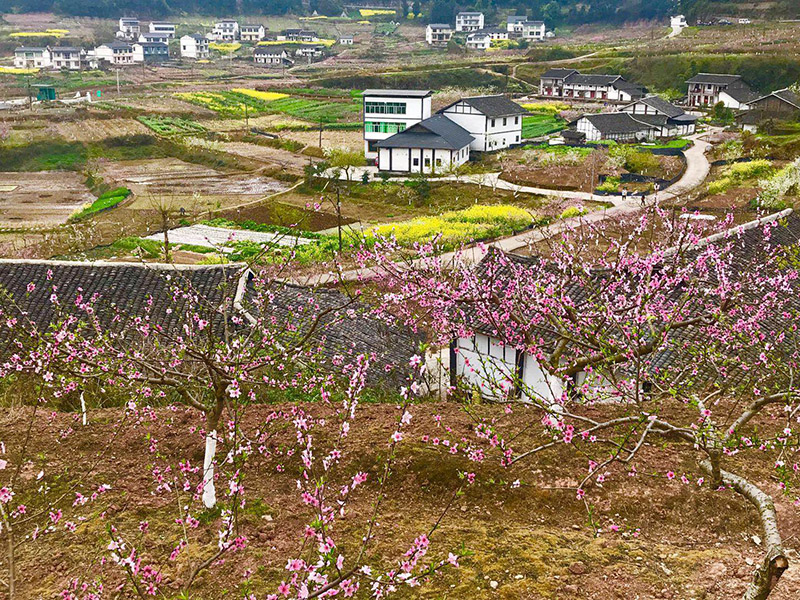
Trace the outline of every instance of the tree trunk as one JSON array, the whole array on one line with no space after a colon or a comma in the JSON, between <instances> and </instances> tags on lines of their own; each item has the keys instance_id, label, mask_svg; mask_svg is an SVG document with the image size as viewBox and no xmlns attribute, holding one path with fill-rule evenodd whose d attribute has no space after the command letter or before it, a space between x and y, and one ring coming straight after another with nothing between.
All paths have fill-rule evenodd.
<instances>
[{"instance_id":1,"label":"tree trunk","mask_svg":"<svg viewBox=\"0 0 800 600\"><path fill-rule=\"evenodd\" d=\"M758 511L764 533L764 542L766 549L766 554L762 562L754 572L752 580L744 595L742 600L766 600L774 589L783 573L788 568L789 564L783 548L781 536L778 528L776 511L771 497L756 486L738 475L720 469L719 473L724 484L729 486L747 499ZM703 460L699 464L707 474L713 477L715 469L710 460Z\"/></svg>"},{"instance_id":2,"label":"tree trunk","mask_svg":"<svg viewBox=\"0 0 800 600\"><path fill-rule=\"evenodd\" d=\"M15 600L16 596L15 569L15 555L14 551L15 547L13 531L10 518L2 504L0 504L0 517L4 526L7 543L7 550L8 578L7 587L9 600Z\"/></svg>"},{"instance_id":3,"label":"tree trunk","mask_svg":"<svg viewBox=\"0 0 800 600\"><path fill-rule=\"evenodd\" d=\"M206 432L204 461L203 468L203 488L202 499L206 508L213 508L216 503L216 498L214 482L214 471L213 462L216 454L217 434L216 428Z\"/></svg>"}]
</instances>

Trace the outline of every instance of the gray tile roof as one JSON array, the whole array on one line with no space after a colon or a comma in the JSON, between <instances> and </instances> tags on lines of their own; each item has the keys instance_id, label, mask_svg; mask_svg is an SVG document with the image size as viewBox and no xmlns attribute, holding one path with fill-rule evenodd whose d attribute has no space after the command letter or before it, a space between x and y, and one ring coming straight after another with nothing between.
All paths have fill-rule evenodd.
<instances>
[{"instance_id":1,"label":"gray tile roof","mask_svg":"<svg viewBox=\"0 0 800 600\"><path fill-rule=\"evenodd\" d=\"M618 75L592 74L583 74L576 72L565 77L565 83L583 85L609 85L616 82L622 78Z\"/></svg>"},{"instance_id":2,"label":"gray tile roof","mask_svg":"<svg viewBox=\"0 0 800 600\"><path fill-rule=\"evenodd\" d=\"M605 135L614 134L631 134L649 130L655 126L639 119L639 114L635 118L628 113L622 112L616 113L585 114L580 118L585 118L590 121L592 125Z\"/></svg>"},{"instance_id":3,"label":"gray tile roof","mask_svg":"<svg viewBox=\"0 0 800 600\"><path fill-rule=\"evenodd\" d=\"M410 127L405 130L377 143L378 148L415 148L459 150L469 145L475 138L466 130L443 115L437 114Z\"/></svg>"},{"instance_id":4,"label":"gray tile roof","mask_svg":"<svg viewBox=\"0 0 800 600\"><path fill-rule=\"evenodd\" d=\"M576 69L554 68L547 71L540 76L540 78L557 79L564 79L569 76L575 74L579 73Z\"/></svg>"},{"instance_id":5,"label":"gray tile roof","mask_svg":"<svg viewBox=\"0 0 800 600\"><path fill-rule=\"evenodd\" d=\"M785 88L757 98L747 103L755 108L755 103L774 97L800 110L800 95L787 88Z\"/></svg>"},{"instance_id":6,"label":"gray tile roof","mask_svg":"<svg viewBox=\"0 0 800 600\"><path fill-rule=\"evenodd\" d=\"M742 82L735 82L735 83L727 86L723 91L739 103L747 103L759 98L760 94Z\"/></svg>"},{"instance_id":7,"label":"gray tile roof","mask_svg":"<svg viewBox=\"0 0 800 600\"><path fill-rule=\"evenodd\" d=\"M14 51L15 53L26 52L43 52L47 49L43 47L28 47L20 46L22 47L17 47Z\"/></svg>"},{"instance_id":8,"label":"gray tile roof","mask_svg":"<svg viewBox=\"0 0 800 600\"><path fill-rule=\"evenodd\" d=\"M437 23L430 23L428 26L432 28L441 29L452 29L452 28L449 24Z\"/></svg>"},{"instance_id":9,"label":"gray tile roof","mask_svg":"<svg viewBox=\"0 0 800 600\"><path fill-rule=\"evenodd\" d=\"M638 102L646 105L654 109L660 113L670 118L678 117L686 112L681 108L674 105L658 96L652 95L641 99Z\"/></svg>"},{"instance_id":10,"label":"gray tile roof","mask_svg":"<svg viewBox=\"0 0 800 600\"><path fill-rule=\"evenodd\" d=\"M438 111L438 113L443 113L448 109L457 104L464 102L488 117L497 117L514 116L528 114L528 111L506 97L502 95L493 95L491 96L485 96L467 97L453 103Z\"/></svg>"},{"instance_id":11,"label":"gray tile roof","mask_svg":"<svg viewBox=\"0 0 800 600\"><path fill-rule=\"evenodd\" d=\"M393 89L367 89L362 92L362 97L373 96L398 97L405 97L424 98L433 94L432 90L417 90L409 89L411 90Z\"/></svg>"},{"instance_id":12,"label":"gray tile roof","mask_svg":"<svg viewBox=\"0 0 800 600\"><path fill-rule=\"evenodd\" d=\"M688 80L687 83L694 83L718 85L728 85L741 80L741 76L737 75L725 74L699 73Z\"/></svg>"}]
</instances>

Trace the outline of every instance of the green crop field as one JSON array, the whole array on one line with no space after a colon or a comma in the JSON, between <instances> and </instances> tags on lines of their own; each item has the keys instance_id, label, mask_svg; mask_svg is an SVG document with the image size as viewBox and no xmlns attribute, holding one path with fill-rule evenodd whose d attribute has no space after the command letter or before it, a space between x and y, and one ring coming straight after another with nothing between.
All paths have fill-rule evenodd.
<instances>
[{"instance_id":1,"label":"green crop field","mask_svg":"<svg viewBox=\"0 0 800 600\"><path fill-rule=\"evenodd\" d=\"M138 120L152 130L161 135L169 136L175 135L201 133L207 130L203 126L191 120L174 117L166 117L160 116L148 115L136 117Z\"/></svg>"},{"instance_id":2,"label":"green crop field","mask_svg":"<svg viewBox=\"0 0 800 600\"><path fill-rule=\"evenodd\" d=\"M535 114L523 117L523 122L522 135L523 139L528 139L538 137L563 130L566 126L566 122L559 117L551 113L552 114Z\"/></svg>"}]
</instances>

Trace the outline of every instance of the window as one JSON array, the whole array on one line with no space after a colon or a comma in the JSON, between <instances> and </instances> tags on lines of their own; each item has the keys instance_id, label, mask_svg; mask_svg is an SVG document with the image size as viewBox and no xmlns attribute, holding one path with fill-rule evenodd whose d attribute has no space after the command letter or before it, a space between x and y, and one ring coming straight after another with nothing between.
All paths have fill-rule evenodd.
<instances>
[{"instance_id":1,"label":"window","mask_svg":"<svg viewBox=\"0 0 800 600\"><path fill-rule=\"evenodd\" d=\"M520 141L520 137L518 134L516 137L516 142L519 142Z\"/></svg>"},{"instance_id":2,"label":"window","mask_svg":"<svg viewBox=\"0 0 800 600\"><path fill-rule=\"evenodd\" d=\"M419 158L414 158L413 161L413 166L418 167L419 165Z\"/></svg>"},{"instance_id":3,"label":"window","mask_svg":"<svg viewBox=\"0 0 800 600\"><path fill-rule=\"evenodd\" d=\"M431 161L430 162L430 157L425 157L424 162L425 167L430 167Z\"/></svg>"},{"instance_id":4,"label":"window","mask_svg":"<svg viewBox=\"0 0 800 600\"><path fill-rule=\"evenodd\" d=\"M503 118L503 126L506 126L507 124L507 118Z\"/></svg>"},{"instance_id":5,"label":"window","mask_svg":"<svg viewBox=\"0 0 800 600\"><path fill-rule=\"evenodd\" d=\"M402 102L368 102L365 103L365 112L373 114L406 114L406 103Z\"/></svg>"},{"instance_id":6,"label":"window","mask_svg":"<svg viewBox=\"0 0 800 600\"><path fill-rule=\"evenodd\" d=\"M517 117L519 116L515 117L514 122L515 125L519 123L519 117Z\"/></svg>"},{"instance_id":7,"label":"window","mask_svg":"<svg viewBox=\"0 0 800 600\"><path fill-rule=\"evenodd\" d=\"M392 134L404 131L406 127L406 123L377 122L367 121L365 124L365 131L369 133L387 133Z\"/></svg>"},{"instance_id":8,"label":"window","mask_svg":"<svg viewBox=\"0 0 800 600\"><path fill-rule=\"evenodd\" d=\"M496 120L494 119L492 119L491 122L491 127L495 127Z\"/></svg>"},{"instance_id":9,"label":"window","mask_svg":"<svg viewBox=\"0 0 800 600\"><path fill-rule=\"evenodd\" d=\"M441 166L442 165L442 161L441 158L436 158L436 164L437 166Z\"/></svg>"}]
</instances>

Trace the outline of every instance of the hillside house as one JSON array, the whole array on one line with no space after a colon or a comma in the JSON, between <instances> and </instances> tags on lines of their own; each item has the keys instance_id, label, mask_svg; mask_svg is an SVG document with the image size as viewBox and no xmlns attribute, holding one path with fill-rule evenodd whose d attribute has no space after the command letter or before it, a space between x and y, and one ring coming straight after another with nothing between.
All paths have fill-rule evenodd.
<instances>
[{"instance_id":1,"label":"hillside house","mask_svg":"<svg viewBox=\"0 0 800 600\"><path fill-rule=\"evenodd\" d=\"M241 26L239 34L242 41L251 42L255 42L262 41L266 34L266 28L260 24L246 24Z\"/></svg>"},{"instance_id":2,"label":"hillside house","mask_svg":"<svg viewBox=\"0 0 800 600\"><path fill-rule=\"evenodd\" d=\"M38 69L47 68L52 65L51 56L51 50L47 47L26 47L22 46L14 49L14 67L20 69Z\"/></svg>"},{"instance_id":3,"label":"hillside house","mask_svg":"<svg viewBox=\"0 0 800 600\"><path fill-rule=\"evenodd\" d=\"M354 43L354 37L351 35L343 35L339 37L338 42L341 45L353 45Z\"/></svg>"},{"instance_id":4,"label":"hillside house","mask_svg":"<svg viewBox=\"0 0 800 600\"><path fill-rule=\"evenodd\" d=\"M135 17L122 17L119 19L118 30L115 34L117 38L132 40L137 39L141 32L141 28L139 19Z\"/></svg>"},{"instance_id":5,"label":"hillside house","mask_svg":"<svg viewBox=\"0 0 800 600\"><path fill-rule=\"evenodd\" d=\"M144 32L139 35L138 41L148 43L160 43L169 44L170 39L171 39L168 33L160 32L153 33L151 32Z\"/></svg>"},{"instance_id":6,"label":"hillside house","mask_svg":"<svg viewBox=\"0 0 800 600\"><path fill-rule=\"evenodd\" d=\"M796 121L800 119L800 95L786 88L758 98L748 103L747 110L737 115L737 121L744 130L755 133L760 125L768 120L781 121Z\"/></svg>"},{"instance_id":7,"label":"hillside house","mask_svg":"<svg viewBox=\"0 0 800 600\"><path fill-rule=\"evenodd\" d=\"M487 50L491 47L492 39L488 34L477 32L468 34L465 43L466 48L474 50Z\"/></svg>"},{"instance_id":8,"label":"hillside house","mask_svg":"<svg viewBox=\"0 0 800 600\"><path fill-rule=\"evenodd\" d=\"M554 68L541 75L539 95L546 97L564 99L596 100L605 102L630 103L646 96L646 88L629 82L619 75L589 74L584 75L573 69Z\"/></svg>"},{"instance_id":9,"label":"hillside house","mask_svg":"<svg viewBox=\"0 0 800 600\"><path fill-rule=\"evenodd\" d=\"M517 33L522 39L532 41L544 41L546 34L546 29L544 21L528 21L526 20L519 25L520 31Z\"/></svg>"},{"instance_id":10,"label":"hillside house","mask_svg":"<svg viewBox=\"0 0 800 600\"><path fill-rule=\"evenodd\" d=\"M74 71L81 70L86 56L85 51L81 48L75 47L57 46L50 48L50 58L52 68L57 69L72 70Z\"/></svg>"},{"instance_id":11,"label":"hillside house","mask_svg":"<svg viewBox=\"0 0 800 600\"><path fill-rule=\"evenodd\" d=\"M523 116L529 113L524 108L502 95L466 97L438 111L438 113L455 122L467 131L473 138L469 148L474 151L483 152L500 150L520 143L522 138L522 126Z\"/></svg>"},{"instance_id":12,"label":"hillside house","mask_svg":"<svg viewBox=\"0 0 800 600\"><path fill-rule=\"evenodd\" d=\"M680 137L694 134L696 129L697 116L687 113L681 108L672 104L662 98L652 95L620 108L620 111L632 114L637 119L643 117L653 125L659 125L663 118L664 122L657 137ZM649 119L656 116L657 119Z\"/></svg>"},{"instance_id":13,"label":"hillside house","mask_svg":"<svg viewBox=\"0 0 800 600\"><path fill-rule=\"evenodd\" d=\"M502 40L509 40L509 33L504 29L496 27L491 27L489 28L484 28L479 30L473 33L480 34L484 34L489 36L491 41Z\"/></svg>"},{"instance_id":14,"label":"hillside house","mask_svg":"<svg viewBox=\"0 0 800 600\"><path fill-rule=\"evenodd\" d=\"M366 159L374 159L378 157L378 150L377 143L416 124L431 116L431 103L432 91L424 90L366 89L362 94L363 107L365 155Z\"/></svg>"},{"instance_id":15,"label":"hillside house","mask_svg":"<svg viewBox=\"0 0 800 600\"><path fill-rule=\"evenodd\" d=\"M614 113L586 114L570 124L570 128L582 136L583 140L590 141L613 140L619 142L648 142L660 137L662 130L662 122L665 123L666 118L653 117L641 115L635 116L627 112L616 112Z\"/></svg>"},{"instance_id":16,"label":"hillside house","mask_svg":"<svg viewBox=\"0 0 800 600\"><path fill-rule=\"evenodd\" d=\"M676 15L671 17L670 24L673 29L682 29L688 27L687 21L684 15Z\"/></svg>"},{"instance_id":17,"label":"hillside house","mask_svg":"<svg viewBox=\"0 0 800 600\"><path fill-rule=\"evenodd\" d=\"M726 108L746 110L748 103L758 98L759 94L746 84L739 75L700 73L687 80L688 87L687 100L688 105L694 107L713 107L721 101Z\"/></svg>"},{"instance_id":18,"label":"hillside house","mask_svg":"<svg viewBox=\"0 0 800 600\"><path fill-rule=\"evenodd\" d=\"M455 26L455 31L460 32L473 32L483 28L484 26L484 14L481 12L460 12L456 15Z\"/></svg>"},{"instance_id":19,"label":"hillside house","mask_svg":"<svg viewBox=\"0 0 800 600\"><path fill-rule=\"evenodd\" d=\"M527 22L529 18L525 15L510 15L507 19L507 32L514 35L519 36L522 34L522 23Z\"/></svg>"},{"instance_id":20,"label":"hillside house","mask_svg":"<svg viewBox=\"0 0 800 600\"><path fill-rule=\"evenodd\" d=\"M296 56L304 58L310 61L312 60L321 58L325 56L325 46L317 44L304 44L294 45L294 52Z\"/></svg>"},{"instance_id":21,"label":"hillside house","mask_svg":"<svg viewBox=\"0 0 800 600\"><path fill-rule=\"evenodd\" d=\"M240 38L240 28L239 23L235 20L225 19L220 21L215 22L214 26L208 35L209 39L220 42L233 42Z\"/></svg>"},{"instance_id":22,"label":"hillside house","mask_svg":"<svg viewBox=\"0 0 800 600\"><path fill-rule=\"evenodd\" d=\"M169 48L168 44L159 42L137 42L132 45L133 58L133 62L155 63L162 62L169 60Z\"/></svg>"},{"instance_id":23,"label":"hillside house","mask_svg":"<svg viewBox=\"0 0 800 600\"><path fill-rule=\"evenodd\" d=\"M376 143L378 154L378 167L379 171L418 173L429 173L442 172L463 164L469 160L470 145L474 138L463 128L443 115L438 114L412 125L404 130Z\"/></svg>"},{"instance_id":24,"label":"hillside house","mask_svg":"<svg viewBox=\"0 0 800 600\"><path fill-rule=\"evenodd\" d=\"M287 29L276 37L277 41L284 41L297 42L312 43L319 42L319 37L315 32L307 30L297 29Z\"/></svg>"},{"instance_id":25,"label":"hillside house","mask_svg":"<svg viewBox=\"0 0 800 600\"><path fill-rule=\"evenodd\" d=\"M254 62L257 64L275 67L280 67L291 66L293 63L291 56L292 48L285 46L278 46L273 45L269 46L259 46L254 49L253 56Z\"/></svg>"},{"instance_id":26,"label":"hillside house","mask_svg":"<svg viewBox=\"0 0 800 600\"><path fill-rule=\"evenodd\" d=\"M452 38L453 34L453 30L449 24L433 23L427 25L425 38L427 45L443 46L447 45Z\"/></svg>"},{"instance_id":27,"label":"hillside house","mask_svg":"<svg viewBox=\"0 0 800 600\"><path fill-rule=\"evenodd\" d=\"M208 38L202 35L196 34L191 35L185 35L180 38L180 52L182 58L199 59L208 59L210 52Z\"/></svg>"},{"instance_id":28,"label":"hillside house","mask_svg":"<svg viewBox=\"0 0 800 600\"><path fill-rule=\"evenodd\" d=\"M99 61L104 61L112 65L118 66L134 64L134 57L133 46L127 42L115 41L98 46L95 50L95 58Z\"/></svg>"},{"instance_id":29,"label":"hillside house","mask_svg":"<svg viewBox=\"0 0 800 600\"><path fill-rule=\"evenodd\" d=\"M149 33L164 33L168 34L169 38L172 39L175 37L176 31L176 26L174 23L166 22L149 22Z\"/></svg>"}]
</instances>

